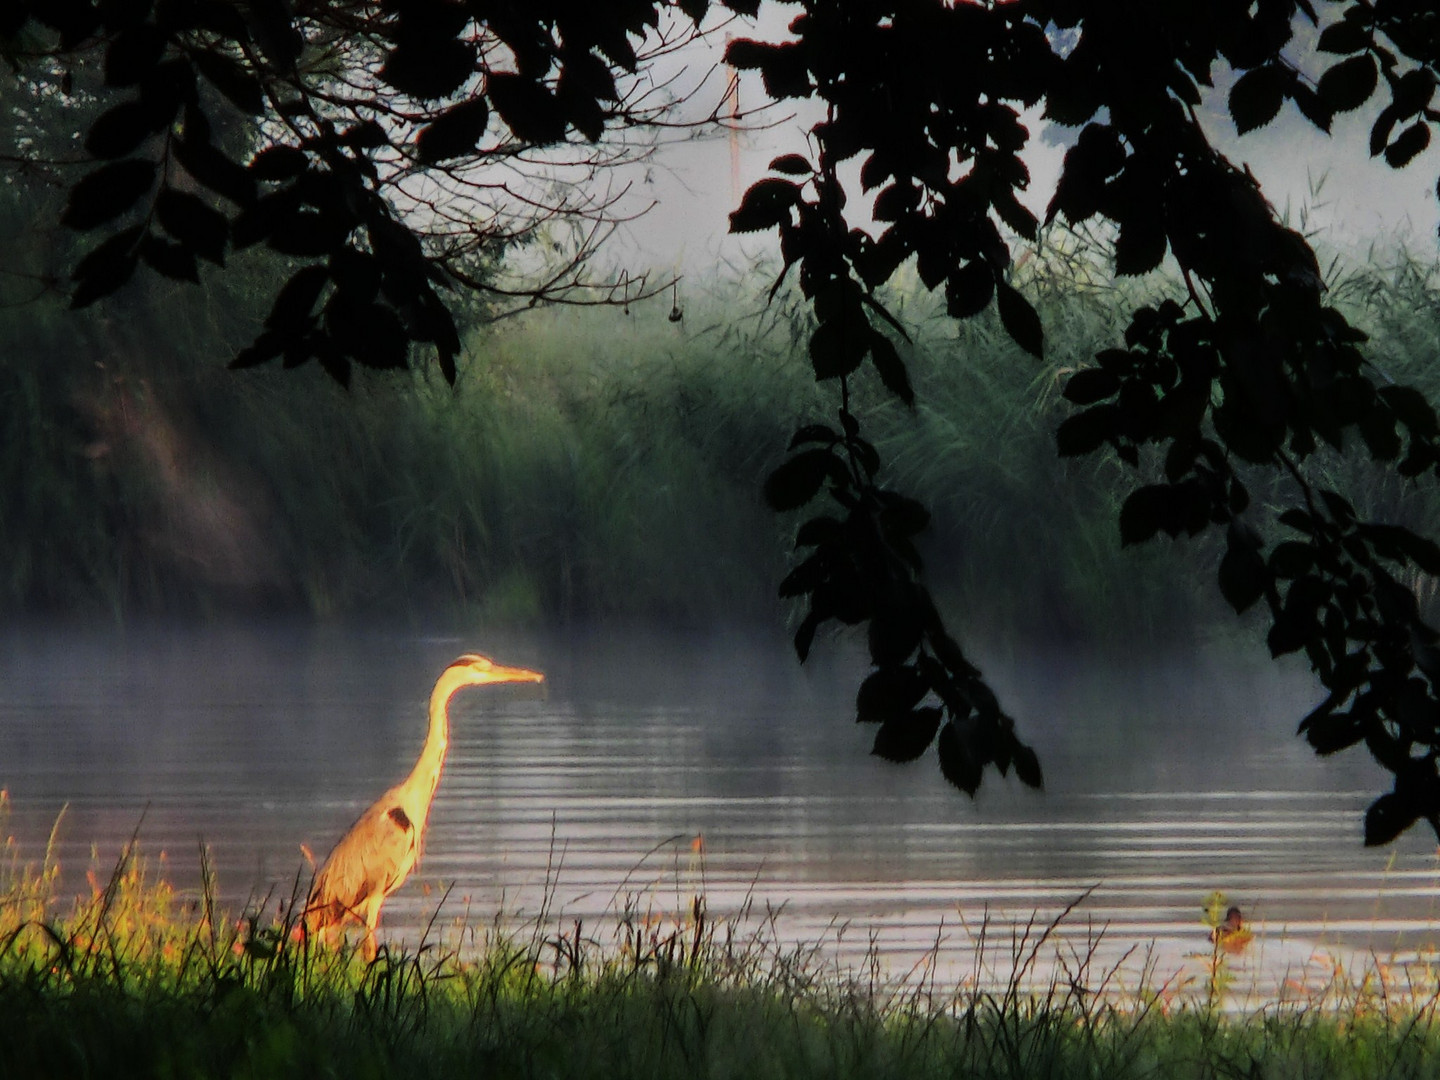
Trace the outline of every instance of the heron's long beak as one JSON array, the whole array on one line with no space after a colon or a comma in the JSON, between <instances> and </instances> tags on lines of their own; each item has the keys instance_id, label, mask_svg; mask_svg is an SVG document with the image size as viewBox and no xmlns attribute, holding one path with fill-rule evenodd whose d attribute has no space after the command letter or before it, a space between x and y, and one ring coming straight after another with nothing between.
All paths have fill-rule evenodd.
<instances>
[{"instance_id":1,"label":"heron's long beak","mask_svg":"<svg viewBox=\"0 0 1440 1080\"><path fill-rule=\"evenodd\" d=\"M509 682L543 682L545 677L543 673L518 667L510 667L496 664L484 673L486 682L496 683Z\"/></svg>"}]
</instances>

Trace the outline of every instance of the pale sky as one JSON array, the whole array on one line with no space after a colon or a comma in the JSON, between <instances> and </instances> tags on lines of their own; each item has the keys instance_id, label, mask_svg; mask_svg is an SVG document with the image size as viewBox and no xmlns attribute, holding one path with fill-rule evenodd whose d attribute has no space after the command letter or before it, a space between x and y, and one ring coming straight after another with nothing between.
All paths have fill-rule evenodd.
<instances>
[{"instance_id":1,"label":"pale sky","mask_svg":"<svg viewBox=\"0 0 1440 1080\"><path fill-rule=\"evenodd\" d=\"M1319 243L1362 255L1373 240L1387 244L1400 237L1421 258L1437 255L1436 229L1440 219L1434 184L1440 172L1440 147L1434 145L1399 172L1368 156L1368 126L1378 106L1336 118L1333 138L1316 130L1288 104L1273 125L1239 138L1228 118L1217 113L1210 135L1236 164L1248 164L1276 209L1290 208L1292 225L1301 226L1301 207L1307 207L1305 231L1319 230ZM662 147L649 167L634 176L635 205L657 204L641 219L622 228L607 246L605 258L619 265L701 276L729 261L739 268L753 264L755 254L775 252L774 233L729 237L727 216L746 186L765 175L767 162L781 153L806 151L804 117L796 117L793 102L772 116L773 127L738 136L739 188L732 182L732 142L723 135ZM1044 122L1030 117L1032 142L1026 158L1034 181L1022 200L1041 216L1053 190L1064 150L1040 138ZM727 29L732 34L773 40L784 36L784 24L796 9L771 5L763 25L757 28L736 20ZM697 78L718 63L723 47L723 31L683 58ZM723 94L728 69L719 68L701 86L691 113L711 108ZM742 76L741 105L746 111L761 103L763 95L756 75Z\"/></svg>"}]
</instances>

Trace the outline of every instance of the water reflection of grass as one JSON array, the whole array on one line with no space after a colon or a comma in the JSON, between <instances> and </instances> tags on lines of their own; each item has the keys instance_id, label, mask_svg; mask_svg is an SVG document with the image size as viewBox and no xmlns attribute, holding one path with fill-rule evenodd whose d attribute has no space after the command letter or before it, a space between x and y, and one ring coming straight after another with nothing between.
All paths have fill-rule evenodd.
<instances>
[{"instance_id":1,"label":"water reflection of grass","mask_svg":"<svg viewBox=\"0 0 1440 1080\"><path fill-rule=\"evenodd\" d=\"M430 939L411 953L385 950L367 966L356 952L318 952L291 938L283 917L230 919L214 909L213 885L185 898L130 856L70 907L58 896L54 863L24 865L12 841L6 845L0 889L0 1076L109 1076L890 1077L1404 1076L1425 1073L1440 1048L1434 981L1402 983L1381 966L1341 995L1233 1013L1157 982L1124 987L1096 962L1096 945L1062 957L1047 979L1034 979L1059 920L1035 922L993 945L992 955L1010 958L1009 977L945 986L934 955L897 980L886 978L878 958L857 972L828 966L823 948L782 946L773 910L714 919L693 886L701 880L697 850L665 885L618 902L615 936L599 939L594 927L545 919L467 927L478 948L464 954Z\"/></svg>"}]
</instances>

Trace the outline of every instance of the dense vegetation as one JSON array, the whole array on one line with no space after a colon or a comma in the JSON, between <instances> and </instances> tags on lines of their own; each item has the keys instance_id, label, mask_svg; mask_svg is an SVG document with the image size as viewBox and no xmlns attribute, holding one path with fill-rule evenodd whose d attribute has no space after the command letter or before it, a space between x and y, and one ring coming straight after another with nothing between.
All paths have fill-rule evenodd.
<instances>
[{"instance_id":1,"label":"dense vegetation","mask_svg":"<svg viewBox=\"0 0 1440 1080\"><path fill-rule=\"evenodd\" d=\"M751 622L776 619L773 588L784 572L789 527L766 510L758 494L793 425L820 397L800 362L809 318L795 296L765 303L760 268L749 280L687 283L684 320L672 323L659 302L622 310L546 310L467 330L457 389L425 371L366 374L346 392L315 370L227 372L220 361L260 307L239 273L196 291L153 282L135 287L124 313L66 315L54 294L0 314L0 423L7 435L0 513L0 601L9 612L101 612L114 617L276 609L332 617L377 613L426 620L476 617L535 626L610 617ZM977 630L1093 640L1140 635L1229 632L1236 622L1204 585L1221 553L1204 538L1122 551L1114 521L1127 481L1111 461L1060 462L1052 431L1072 409L1057 392L1066 374L1115 333L1128 305L1155 282L1117 283L1103 271L1104 250L1060 232L1027 274L1056 343L1044 364L1020 352L993 321L950 324L919 287L899 285L893 303L917 331L911 358L921 404L914 414L886 401L880 387L857 383L894 481L933 505L936 519L921 539L939 594ZM1435 331L1429 317L1440 273L1398 252L1332 271L1334 295L1376 332L1376 362L1395 378L1428 386ZM1428 528L1440 519L1434 500L1354 458L1334 455L1316 464L1366 492L1370 511ZM13 301L29 286L24 279L0 288ZM17 207L9 235L24 236Z\"/></svg>"},{"instance_id":2,"label":"dense vegetation","mask_svg":"<svg viewBox=\"0 0 1440 1080\"><path fill-rule=\"evenodd\" d=\"M1440 1046L1435 999L1419 986L1335 985L1319 1000L1250 1013L1227 1010L1220 951L1209 984L1179 998L1158 988L1119 988L1076 956L1075 978L1032 993L1022 988L1045 944L1043 926L1018 950L1010 980L994 986L944 986L925 976L892 982L885 973L836 973L811 949L786 945L739 920L714 922L698 896L682 911L655 919L621 918L614 941L600 942L576 927L480 928L481 950L461 956L433 942L414 955L385 951L366 966L355 952L310 952L278 922L232 918L211 905L208 891L188 898L148 875L143 860L127 855L108 879L91 876L93 895L67 909L55 896L55 866L22 867L7 844L0 896L0 1075L21 1077L433 1077L465 1075L597 1077L969 1077L986 1078L1314 1076L1333 1078L1429 1075Z\"/></svg>"}]
</instances>

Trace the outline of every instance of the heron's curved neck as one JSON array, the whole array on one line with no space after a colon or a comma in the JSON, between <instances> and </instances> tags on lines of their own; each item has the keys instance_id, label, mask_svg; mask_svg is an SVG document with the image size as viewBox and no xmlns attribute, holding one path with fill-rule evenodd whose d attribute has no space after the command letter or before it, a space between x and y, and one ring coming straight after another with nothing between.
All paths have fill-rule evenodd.
<instances>
[{"instance_id":1,"label":"heron's curved neck","mask_svg":"<svg viewBox=\"0 0 1440 1080\"><path fill-rule=\"evenodd\" d=\"M447 669L437 682L430 699L428 732L421 753L407 786L417 786L428 800L438 784L448 748L449 719L448 710L450 700L459 689L472 683L463 670Z\"/></svg>"}]
</instances>

